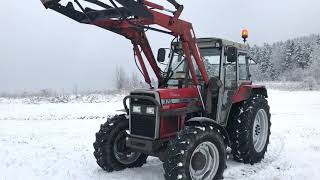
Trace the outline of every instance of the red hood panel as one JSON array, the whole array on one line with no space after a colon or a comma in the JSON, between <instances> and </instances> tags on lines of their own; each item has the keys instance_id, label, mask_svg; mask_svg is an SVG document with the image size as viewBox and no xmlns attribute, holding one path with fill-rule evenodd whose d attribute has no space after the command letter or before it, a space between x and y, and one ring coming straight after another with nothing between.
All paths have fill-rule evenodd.
<instances>
[{"instance_id":1,"label":"red hood panel","mask_svg":"<svg viewBox=\"0 0 320 180\"><path fill-rule=\"evenodd\" d=\"M196 87L188 87L190 88L172 89L159 89L155 90L158 91L160 95L160 99L175 99L192 98L197 98L199 97L198 90Z\"/></svg>"}]
</instances>

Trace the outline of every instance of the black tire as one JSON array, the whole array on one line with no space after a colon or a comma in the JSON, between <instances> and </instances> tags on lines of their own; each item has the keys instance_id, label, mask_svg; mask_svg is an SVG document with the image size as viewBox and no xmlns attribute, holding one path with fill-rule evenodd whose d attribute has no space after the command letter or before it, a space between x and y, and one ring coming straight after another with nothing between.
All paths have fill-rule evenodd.
<instances>
[{"instance_id":1,"label":"black tire","mask_svg":"<svg viewBox=\"0 0 320 180\"><path fill-rule=\"evenodd\" d=\"M164 174L166 180L191 180L190 169L190 163L192 163L191 159L193 153L199 145L205 142L210 142L214 144L218 151L219 157L219 163L218 168L212 180L218 180L223 178L223 173L226 166L226 148L223 139L216 129L212 127L208 126L186 126L186 128L178 133L176 139L171 141L168 146L167 153L167 158L163 165L165 172L165 176Z\"/></svg>"},{"instance_id":2,"label":"black tire","mask_svg":"<svg viewBox=\"0 0 320 180\"><path fill-rule=\"evenodd\" d=\"M147 155L141 153L137 159L133 162L129 164L125 164L120 162L116 157L114 147L115 141L120 133L127 133L124 131L129 129L129 122L125 115L117 115L110 119L104 124L101 125L100 130L96 135L96 140L93 145L94 147L94 155L97 161L97 164L104 170L108 172L124 170L123 169L127 168L131 168L140 167L146 163Z\"/></svg>"},{"instance_id":3,"label":"black tire","mask_svg":"<svg viewBox=\"0 0 320 180\"><path fill-rule=\"evenodd\" d=\"M270 119L271 118L270 109L268 102L264 96L260 95L253 95L251 98L235 106L230 113L229 120L227 128L230 138L231 143L231 147L234 160L248 164L254 164L259 162L263 159L268 147L269 142L271 122ZM261 110L262 108L265 112L267 117L268 127L266 140L264 146L260 152L257 152L254 146L253 135L255 132L253 129L255 118L259 110Z\"/></svg>"}]
</instances>

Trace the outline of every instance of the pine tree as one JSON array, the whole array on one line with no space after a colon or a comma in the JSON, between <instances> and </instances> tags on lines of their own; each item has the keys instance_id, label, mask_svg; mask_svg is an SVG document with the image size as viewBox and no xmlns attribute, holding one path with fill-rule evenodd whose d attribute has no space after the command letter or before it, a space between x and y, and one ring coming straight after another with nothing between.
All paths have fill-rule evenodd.
<instances>
[{"instance_id":1,"label":"pine tree","mask_svg":"<svg viewBox=\"0 0 320 180\"><path fill-rule=\"evenodd\" d=\"M320 35L317 35L316 37L316 41L317 45L320 45Z\"/></svg>"},{"instance_id":2,"label":"pine tree","mask_svg":"<svg viewBox=\"0 0 320 180\"><path fill-rule=\"evenodd\" d=\"M286 54L283 65L285 66L282 69L286 71L288 70L292 70L294 67L295 66L294 61L294 57L295 45L294 41L289 40L289 42L288 40L285 44L286 52Z\"/></svg>"},{"instance_id":3,"label":"pine tree","mask_svg":"<svg viewBox=\"0 0 320 180\"><path fill-rule=\"evenodd\" d=\"M283 67L281 64L283 63L286 55L286 49L284 47L285 45L283 41L276 43L272 45L272 51L271 60L270 60L273 67L272 77L272 80L279 80L280 74L284 72Z\"/></svg>"},{"instance_id":4,"label":"pine tree","mask_svg":"<svg viewBox=\"0 0 320 180\"><path fill-rule=\"evenodd\" d=\"M309 67L311 62L311 55L313 50L310 42L308 42L304 45L304 49L302 57L303 57L301 62L300 63L300 67L304 69Z\"/></svg>"},{"instance_id":5,"label":"pine tree","mask_svg":"<svg viewBox=\"0 0 320 180\"><path fill-rule=\"evenodd\" d=\"M311 57L310 66L309 68L310 74L318 83L319 85L320 83L320 78L319 80L320 74L320 45L317 45L312 52L310 56Z\"/></svg>"}]
</instances>

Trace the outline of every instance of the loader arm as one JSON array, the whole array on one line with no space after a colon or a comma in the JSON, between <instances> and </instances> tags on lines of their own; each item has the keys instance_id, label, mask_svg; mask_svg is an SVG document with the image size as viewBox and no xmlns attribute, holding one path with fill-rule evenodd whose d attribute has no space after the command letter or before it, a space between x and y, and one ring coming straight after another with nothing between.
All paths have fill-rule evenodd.
<instances>
[{"instance_id":1,"label":"loader arm","mask_svg":"<svg viewBox=\"0 0 320 180\"><path fill-rule=\"evenodd\" d=\"M154 30L162 33L166 33L178 38L182 41L183 48L194 85L198 85L199 81L196 75L192 56L206 84L208 83L208 76L203 62L201 58L200 52L196 42L196 37L191 23L180 19L179 18L183 10L183 6L178 3L174 0L166 0L175 7L174 11L169 10L160 5L144 0L109 0L110 5L97 0L82 0L101 7L104 10L97 10L89 8L83 8L78 0L74 1L81 11L75 9L72 2L68 2L67 5L62 5L59 0L41 0L45 7L51 9L68 17L80 23L89 24L97 26L123 36L130 40L134 48L135 55L138 59L145 81L149 84L151 84L151 80L144 62L141 52L144 54L159 82L159 87L164 86L165 75L162 72L158 65L145 32L147 30ZM154 28L152 25L157 25L167 30ZM117 7L120 3L121 7ZM169 15L168 13L173 13Z\"/></svg>"}]
</instances>

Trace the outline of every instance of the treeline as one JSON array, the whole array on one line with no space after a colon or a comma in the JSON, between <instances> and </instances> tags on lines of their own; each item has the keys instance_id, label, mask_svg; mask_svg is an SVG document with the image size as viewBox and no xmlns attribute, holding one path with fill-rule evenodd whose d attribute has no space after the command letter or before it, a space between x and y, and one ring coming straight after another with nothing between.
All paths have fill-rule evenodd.
<instances>
[{"instance_id":1,"label":"treeline","mask_svg":"<svg viewBox=\"0 0 320 180\"><path fill-rule=\"evenodd\" d=\"M59 98L63 99L74 98L82 98L83 96L98 95L110 95L117 94L120 92L117 90L84 90L78 91L77 89L73 89L72 91L56 90L47 88L49 89L42 89L38 91L34 91L14 92L0 92L0 99L1 97L8 98L32 98L36 97L43 98Z\"/></svg>"},{"instance_id":2,"label":"treeline","mask_svg":"<svg viewBox=\"0 0 320 180\"><path fill-rule=\"evenodd\" d=\"M301 82L305 82L311 85L320 85L320 35L309 35L311 36L302 37L290 40L277 42L272 44L268 44L266 43L262 46L254 46L250 48L251 57L256 61L257 65L252 67L253 79L259 81L286 81Z\"/></svg>"}]
</instances>

